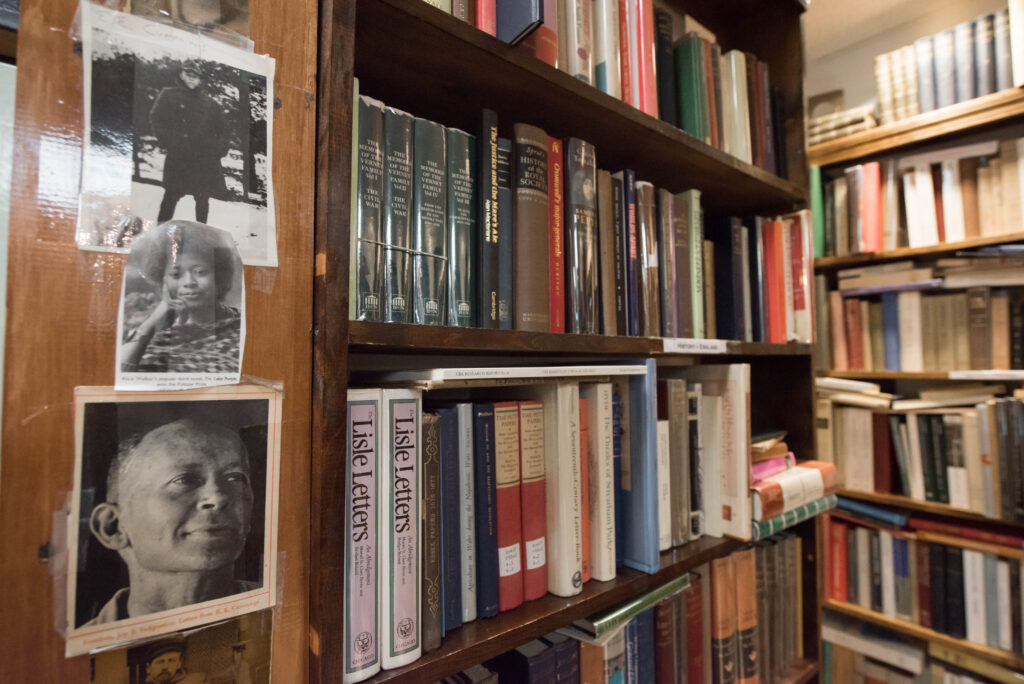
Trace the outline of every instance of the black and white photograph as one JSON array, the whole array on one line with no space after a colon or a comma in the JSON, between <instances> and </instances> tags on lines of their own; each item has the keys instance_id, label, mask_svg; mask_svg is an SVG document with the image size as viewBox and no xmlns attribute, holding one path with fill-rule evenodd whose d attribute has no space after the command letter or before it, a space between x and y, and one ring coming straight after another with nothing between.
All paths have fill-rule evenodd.
<instances>
[{"instance_id":1,"label":"black and white photograph","mask_svg":"<svg viewBox=\"0 0 1024 684\"><path fill-rule=\"evenodd\" d=\"M277 266L275 218L271 177L274 61L196 32L84 2L81 6L85 111L84 150L77 241L80 248L124 252L138 236L158 224L172 219L196 221L229 231L246 265Z\"/></svg>"},{"instance_id":2,"label":"black and white photograph","mask_svg":"<svg viewBox=\"0 0 1024 684\"><path fill-rule=\"evenodd\" d=\"M102 387L78 387L75 392L76 467L69 535L67 654L72 655L213 623L274 605L276 590L276 527L281 393L255 384L179 392L121 393Z\"/></svg>"},{"instance_id":3,"label":"black and white photograph","mask_svg":"<svg viewBox=\"0 0 1024 684\"><path fill-rule=\"evenodd\" d=\"M97 684L267 684L270 679L270 667L273 615L271 610L265 610L202 629L172 635L126 648L105 651L92 656L92 683Z\"/></svg>"},{"instance_id":4,"label":"black and white photograph","mask_svg":"<svg viewBox=\"0 0 1024 684\"><path fill-rule=\"evenodd\" d=\"M118 330L119 340L116 355L115 387L119 390L186 389L239 382L245 334L244 279L242 262L229 233L193 221L173 220L156 226L134 240L124 268Z\"/></svg>"}]
</instances>

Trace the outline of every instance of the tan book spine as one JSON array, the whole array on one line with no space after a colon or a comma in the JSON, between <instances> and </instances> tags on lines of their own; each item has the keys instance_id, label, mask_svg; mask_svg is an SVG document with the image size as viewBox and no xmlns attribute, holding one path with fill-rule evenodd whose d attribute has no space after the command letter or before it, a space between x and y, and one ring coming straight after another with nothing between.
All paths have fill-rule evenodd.
<instances>
[{"instance_id":1,"label":"tan book spine","mask_svg":"<svg viewBox=\"0 0 1024 684\"><path fill-rule=\"evenodd\" d=\"M1010 370L1010 319L1009 292L1004 289L992 290L990 305L990 328L989 339L991 350L992 369L1003 370Z\"/></svg>"},{"instance_id":2,"label":"tan book spine","mask_svg":"<svg viewBox=\"0 0 1024 684\"><path fill-rule=\"evenodd\" d=\"M605 170L598 170L597 176L598 188L598 210L597 214L599 238L599 270L600 306L602 322L601 330L604 335L618 335L615 301L615 286L614 233L612 205L612 194L611 173Z\"/></svg>"},{"instance_id":3,"label":"tan book spine","mask_svg":"<svg viewBox=\"0 0 1024 684\"><path fill-rule=\"evenodd\" d=\"M715 308L715 296L714 243L706 239L703 243L704 275L705 319L705 338L710 339L718 339Z\"/></svg>"},{"instance_id":4,"label":"tan book spine","mask_svg":"<svg viewBox=\"0 0 1024 684\"><path fill-rule=\"evenodd\" d=\"M992 363L991 354L990 331L990 290L986 287L974 287L967 290L968 306L968 332L970 363L970 370L983 370L991 368Z\"/></svg>"},{"instance_id":5,"label":"tan book spine","mask_svg":"<svg viewBox=\"0 0 1024 684\"><path fill-rule=\"evenodd\" d=\"M579 680L580 684L605 684L604 659L604 647L598 646L584 642L579 642Z\"/></svg>"},{"instance_id":6,"label":"tan book spine","mask_svg":"<svg viewBox=\"0 0 1024 684\"><path fill-rule=\"evenodd\" d=\"M515 329L536 332L550 332L549 289L548 277L537 277L547 272L549 245L548 214L548 135L536 126L518 123L514 127L515 149L515 228L514 251L515 258L514 297Z\"/></svg>"},{"instance_id":7,"label":"tan book spine","mask_svg":"<svg viewBox=\"0 0 1024 684\"><path fill-rule=\"evenodd\" d=\"M1024 226L1024 219L1022 219L1022 201L1020 189L1020 171L1018 155L1018 141L1014 139L1002 141L999 146L1002 196L1001 206L1003 230L1008 233L1019 232Z\"/></svg>"},{"instance_id":8,"label":"tan book spine","mask_svg":"<svg viewBox=\"0 0 1024 684\"><path fill-rule=\"evenodd\" d=\"M938 371L937 359L938 353L938 328L936 322L936 298L932 296L921 297L920 312L920 323L922 350L922 370L929 372Z\"/></svg>"},{"instance_id":9,"label":"tan book spine","mask_svg":"<svg viewBox=\"0 0 1024 684\"><path fill-rule=\"evenodd\" d=\"M953 300L955 295L951 294L935 295L935 320L937 328L936 361L936 371L947 371L955 367L955 345L951 343L950 334L954 329L954 304Z\"/></svg>"},{"instance_id":10,"label":"tan book spine","mask_svg":"<svg viewBox=\"0 0 1024 684\"><path fill-rule=\"evenodd\" d=\"M861 345L863 357L863 368L866 370L872 370L874 366L870 312L869 300L865 299L859 301L861 327Z\"/></svg>"},{"instance_id":11,"label":"tan book spine","mask_svg":"<svg viewBox=\"0 0 1024 684\"><path fill-rule=\"evenodd\" d=\"M656 193L653 185L647 182L640 181L635 184L638 245L640 263L639 267L640 311L640 331L643 336L661 336L661 329L659 297L660 299L657 235L655 200Z\"/></svg>"},{"instance_id":12,"label":"tan book spine","mask_svg":"<svg viewBox=\"0 0 1024 684\"><path fill-rule=\"evenodd\" d=\"M732 555L735 572L736 600L737 667L736 678L737 684L759 684L758 665L758 628L756 566L754 549L749 547Z\"/></svg>"},{"instance_id":13,"label":"tan book spine","mask_svg":"<svg viewBox=\"0 0 1024 684\"><path fill-rule=\"evenodd\" d=\"M845 331L844 310L842 297L840 291L830 291L829 296L830 329L832 341L832 349L833 369L837 371L844 371L849 369L848 354Z\"/></svg>"},{"instance_id":14,"label":"tan book spine","mask_svg":"<svg viewBox=\"0 0 1024 684\"><path fill-rule=\"evenodd\" d=\"M737 635L736 584L733 555L711 561L711 663L714 681L719 682L734 682L736 677L736 639Z\"/></svg>"},{"instance_id":15,"label":"tan book spine","mask_svg":"<svg viewBox=\"0 0 1024 684\"><path fill-rule=\"evenodd\" d=\"M965 239L969 240L980 237L981 233L980 229L978 183L978 158L966 158L959 161L961 201L964 217Z\"/></svg>"}]
</instances>

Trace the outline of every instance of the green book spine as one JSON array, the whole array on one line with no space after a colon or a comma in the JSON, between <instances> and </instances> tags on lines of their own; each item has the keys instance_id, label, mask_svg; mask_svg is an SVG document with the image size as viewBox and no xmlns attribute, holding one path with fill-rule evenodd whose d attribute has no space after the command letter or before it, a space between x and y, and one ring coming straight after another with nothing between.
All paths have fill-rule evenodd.
<instances>
[{"instance_id":1,"label":"green book spine","mask_svg":"<svg viewBox=\"0 0 1024 684\"><path fill-rule=\"evenodd\" d=\"M757 541L771 536L819 514L836 506L838 497L834 494L829 494L769 520L752 523L752 540Z\"/></svg>"},{"instance_id":2,"label":"green book spine","mask_svg":"<svg viewBox=\"0 0 1024 684\"><path fill-rule=\"evenodd\" d=\"M822 258L825 254L824 246L825 240L824 205L820 166L812 165L809 167L811 211L813 226L813 236L814 258Z\"/></svg>"},{"instance_id":3,"label":"green book spine","mask_svg":"<svg viewBox=\"0 0 1024 684\"><path fill-rule=\"evenodd\" d=\"M931 419L932 453L932 457L934 461L935 493L941 503L950 503L947 471L948 463L946 435L942 415L933 414L927 417ZM920 420L924 416L918 416Z\"/></svg>"},{"instance_id":4,"label":"green book spine","mask_svg":"<svg viewBox=\"0 0 1024 684\"><path fill-rule=\"evenodd\" d=\"M446 211L447 223L448 287L447 298L448 308L446 321L448 325L462 327L474 327L476 323L476 272L475 268L476 240L476 137L457 129L447 128L446 133L447 194Z\"/></svg>"},{"instance_id":5,"label":"green book spine","mask_svg":"<svg viewBox=\"0 0 1024 684\"><path fill-rule=\"evenodd\" d=\"M412 164L412 137L413 117L389 106L384 112L384 192L382 210L383 221L384 281L384 300L383 321L405 323L411 321L411 277L409 253L413 171Z\"/></svg>"},{"instance_id":6,"label":"green book spine","mask_svg":"<svg viewBox=\"0 0 1024 684\"><path fill-rule=\"evenodd\" d=\"M381 244L381 215L383 187L383 163L384 107L379 101L360 97L357 112L357 171L356 176L357 192L355 206L356 214L352 271L354 282L352 301L354 308L353 319L358 320L381 321L381 301L383 294L383 262Z\"/></svg>"},{"instance_id":7,"label":"green book spine","mask_svg":"<svg viewBox=\"0 0 1024 684\"><path fill-rule=\"evenodd\" d=\"M412 321L419 324L445 325L446 298L447 260L445 233L447 188L446 183L445 140L444 126L418 117L414 123L414 213L412 246L413 264L413 302Z\"/></svg>"},{"instance_id":8,"label":"green book spine","mask_svg":"<svg viewBox=\"0 0 1024 684\"><path fill-rule=\"evenodd\" d=\"M933 445L931 434L931 424L926 414L917 414L916 421L919 437L919 444L925 491L925 497L927 501L938 502L935 467L935 461L932 453Z\"/></svg>"},{"instance_id":9,"label":"green book spine","mask_svg":"<svg viewBox=\"0 0 1024 684\"><path fill-rule=\"evenodd\" d=\"M701 121L701 114L704 110L701 99L701 85L704 80L701 68L703 51L699 37L691 33L680 45L675 48L676 70L678 83L677 94L679 99L678 108L682 130L703 141L705 134Z\"/></svg>"},{"instance_id":10,"label":"green book spine","mask_svg":"<svg viewBox=\"0 0 1024 684\"><path fill-rule=\"evenodd\" d=\"M629 621L641 612L653 607L666 598L686 589L690 586L691 578L690 573L686 573L638 597L604 612L590 617L589 621L593 626L594 638L599 639Z\"/></svg>"}]
</instances>

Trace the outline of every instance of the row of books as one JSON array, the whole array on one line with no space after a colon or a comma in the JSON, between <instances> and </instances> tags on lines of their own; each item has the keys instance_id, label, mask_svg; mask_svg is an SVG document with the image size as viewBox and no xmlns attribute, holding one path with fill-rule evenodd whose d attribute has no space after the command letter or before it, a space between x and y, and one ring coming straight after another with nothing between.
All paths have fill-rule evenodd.
<instances>
[{"instance_id":1,"label":"row of books","mask_svg":"<svg viewBox=\"0 0 1024 684\"><path fill-rule=\"evenodd\" d=\"M1018 673L980 657L934 641L928 642L927 649L918 641L909 639L890 630L865 623L855 619L827 616L825 625L830 640L824 640L822 658L823 682L874 682L886 684L916 684L920 682L939 684L984 684L988 682L1013 682L1020 678Z\"/></svg>"},{"instance_id":2,"label":"row of books","mask_svg":"<svg viewBox=\"0 0 1024 684\"><path fill-rule=\"evenodd\" d=\"M849 296L852 291L832 290L822 304L826 309L819 314L827 318L828 354L832 370L852 370L921 372L943 372L957 370L1024 370L1024 288L972 287L964 291L940 291L929 293L919 290L891 291L872 296ZM913 269L927 275L931 269ZM919 283L926 286L936 280L926 280Z\"/></svg>"},{"instance_id":3,"label":"row of books","mask_svg":"<svg viewBox=\"0 0 1024 684\"><path fill-rule=\"evenodd\" d=\"M491 8L476 16L476 26L512 44L522 41L521 49L563 71L746 162L785 177L786 159L781 93L770 85L768 65L752 54L734 50L723 54L713 33L690 17L666 6L654 6L653 0L546 0L534 3L499 3L493 22L486 19L492 15L494 0L489 0ZM467 13L454 13L469 22ZM477 0L478 8L489 3Z\"/></svg>"},{"instance_id":4,"label":"row of books","mask_svg":"<svg viewBox=\"0 0 1024 684\"><path fill-rule=\"evenodd\" d=\"M922 247L977 238L1019 233L1024 222L1021 211L1024 183L1021 160L1024 155L1024 138L991 141L852 166L833 179L821 178L819 169L811 166L812 204L822 210L815 213L815 256L820 257L887 251L901 247Z\"/></svg>"},{"instance_id":5,"label":"row of books","mask_svg":"<svg viewBox=\"0 0 1024 684\"><path fill-rule=\"evenodd\" d=\"M867 105L825 114L809 119L807 123L807 145L811 146L875 127L877 123L875 118L873 105Z\"/></svg>"},{"instance_id":6,"label":"row of books","mask_svg":"<svg viewBox=\"0 0 1024 684\"><path fill-rule=\"evenodd\" d=\"M928 411L884 412L819 400L818 413L820 442L824 459L833 459L844 487L855 490L902 495L916 500L942 503L990 517L1011 521L1024 520L1024 464L1021 460L1021 447L1024 443L1024 403L1017 398L986 399L966 408L933 409Z\"/></svg>"},{"instance_id":7,"label":"row of books","mask_svg":"<svg viewBox=\"0 0 1024 684\"><path fill-rule=\"evenodd\" d=\"M1011 1L1010 8L963 22L954 27L917 40L913 44L877 56L874 61L875 78L881 124L889 123L1013 87L1021 78L1013 69L1012 50L1023 48L1011 45L1011 11L1019 14L1022 10ZM1012 21L1024 20L1015 16Z\"/></svg>"},{"instance_id":8,"label":"row of books","mask_svg":"<svg viewBox=\"0 0 1024 684\"><path fill-rule=\"evenodd\" d=\"M497 614L549 593L564 597L578 594L588 580L609 581L622 565L650 573L661 569L660 552L708 534L750 540L781 530L834 505L835 476L825 464L795 464L792 454L779 468L769 460L757 463L756 493L751 495L750 366L741 364L656 369L653 359L619 366L518 368L437 369L383 374L380 381L406 388L349 390L348 405L350 439L346 561L348 624L345 674L357 682L382 668L400 667L439 645L444 634L468 621ZM471 392L473 399L441 404L429 390L456 388ZM422 508L425 517L422 530L414 513ZM508 376L532 372L531 381ZM379 635L367 648L364 634Z\"/></svg>"},{"instance_id":9,"label":"row of books","mask_svg":"<svg viewBox=\"0 0 1024 684\"><path fill-rule=\"evenodd\" d=\"M573 137L563 142L528 124L514 124L514 140L499 137L496 113L484 109L482 139L408 114L361 95L356 126L358 157L351 272L354 319L556 332L729 339L776 342L810 339L810 215L805 211L772 219L732 217L705 227L697 189L674 194L637 179L631 169L612 173L598 169L593 145Z\"/></svg>"},{"instance_id":10,"label":"row of books","mask_svg":"<svg viewBox=\"0 0 1024 684\"><path fill-rule=\"evenodd\" d=\"M1022 653L1022 602L1021 567L1023 538L965 526L912 517L887 522L871 518L860 510L873 507L860 503L857 511L845 512L842 498L839 512L829 513L825 519L825 588L828 599L851 604L899 620L917 624L943 634L1009 652Z\"/></svg>"}]
</instances>

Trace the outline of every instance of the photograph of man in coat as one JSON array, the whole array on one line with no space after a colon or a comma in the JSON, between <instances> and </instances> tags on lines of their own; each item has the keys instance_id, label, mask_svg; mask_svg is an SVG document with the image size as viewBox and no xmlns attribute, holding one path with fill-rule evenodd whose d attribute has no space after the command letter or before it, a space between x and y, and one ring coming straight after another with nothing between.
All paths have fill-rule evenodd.
<instances>
[{"instance_id":1,"label":"photograph of man in coat","mask_svg":"<svg viewBox=\"0 0 1024 684\"><path fill-rule=\"evenodd\" d=\"M225 193L225 182L221 159L228 152L228 136L225 127L225 114L219 104L205 92L203 75L197 67L186 64L179 73L180 85L163 88L156 98L150 112L150 124L159 144L166 152L162 180L164 192L156 221L163 222L172 219L178 203L187 194L195 199L195 221L207 223L210 197L222 197Z\"/></svg>"}]
</instances>

